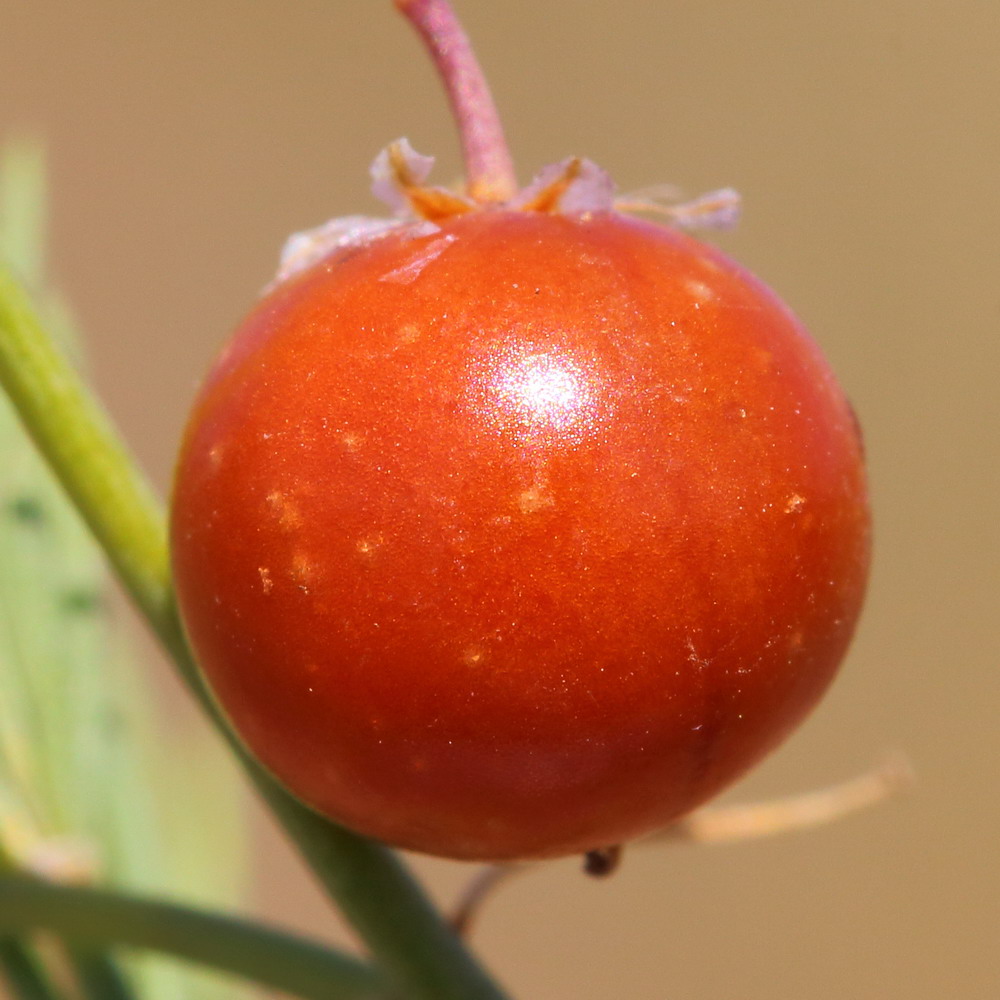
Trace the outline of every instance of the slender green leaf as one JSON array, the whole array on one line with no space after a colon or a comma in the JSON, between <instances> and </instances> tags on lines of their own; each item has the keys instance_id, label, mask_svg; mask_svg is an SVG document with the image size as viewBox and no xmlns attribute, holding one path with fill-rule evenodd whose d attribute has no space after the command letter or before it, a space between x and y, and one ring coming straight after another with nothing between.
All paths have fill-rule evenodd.
<instances>
[{"instance_id":1,"label":"slender green leaf","mask_svg":"<svg viewBox=\"0 0 1000 1000\"><path fill-rule=\"evenodd\" d=\"M0 934L45 929L67 937L78 947L122 945L159 949L194 962L202 962L312 1000L360 1000L386 996L386 983L368 964L314 942L255 923L166 903L97 890L55 886L24 877L0 877Z\"/></svg>"}]
</instances>

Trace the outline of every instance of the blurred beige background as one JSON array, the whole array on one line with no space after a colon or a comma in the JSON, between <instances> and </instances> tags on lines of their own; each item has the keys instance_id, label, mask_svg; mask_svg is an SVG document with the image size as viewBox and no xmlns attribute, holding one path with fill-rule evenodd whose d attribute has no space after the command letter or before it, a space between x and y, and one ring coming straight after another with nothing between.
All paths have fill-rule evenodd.
<instances>
[{"instance_id":1,"label":"blurred beige background","mask_svg":"<svg viewBox=\"0 0 1000 1000\"><path fill-rule=\"evenodd\" d=\"M688 4L658 0L457 0L501 104L522 175L572 152L589 155L612 172L623 190L670 180L693 194L729 183L742 190L747 211L739 231L718 241L780 291L812 329L837 367L866 427L877 521L877 557L867 614L842 677L816 716L784 749L729 797L747 799L808 789L862 770L889 748L905 749L921 776L915 793L820 832L739 846L635 851L609 882L587 881L572 862L557 864L510 885L487 911L475 939L486 959L520 1000L878 1000L1000 997L1000 866L997 861L1000 670L998 666L997 396L1000 325L1000 10L995 0L850 0L829 6L772 0ZM284 235L340 214L378 210L367 193L367 164L385 142L401 135L440 157L437 179L458 174L457 150L443 98L421 49L385 0L173 0L0 0L0 137L31 130L45 137L52 154L55 270L88 335L98 384L137 453L164 489L176 440L198 378L222 339L272 274ZM290 856L264 831L254 907L312 933L343 935ZM421 860L416 864L443 900L452 897L468 872L460 865Z\"/></svg>"}]
</instances>

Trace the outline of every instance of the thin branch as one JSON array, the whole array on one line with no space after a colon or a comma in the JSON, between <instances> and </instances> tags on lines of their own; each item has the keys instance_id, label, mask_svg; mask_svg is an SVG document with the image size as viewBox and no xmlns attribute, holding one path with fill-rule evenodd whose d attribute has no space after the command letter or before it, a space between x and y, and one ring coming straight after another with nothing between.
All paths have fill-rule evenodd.
<instances>
[{"instance_id":1,"label":"thin branch","mask_svg":"<svg viewBox=\"0 0 1000 1000\"><path fill-rule=\"evenodd\" d=\"M873 769L856 777L823 789L771 801L703 809L683 818L645 841L649 843L666 840L675 840L699 843L721 843L742 841L803 830L828 824L873 806L913 784L913 772L907 761L901 755L892 755Z\"/></svg>"},{"instance_id":2,"label":"thin branch","mask_svg":"<svg viewBox=\"0 0 1000 1000\"><path fill-rule=\"evenodd\" d=\"M500 884L508 881L512 876L529 870L535 865L528 863L497 863L483 866L467 883L452 913L451 924L459 935L466 937L470 934L474 923L487 899L494 895Z\"/></svg>"},{"instance_id":3,"label":"thin branch","mask_svg":"<svg viewBox=\"0 0 1000 1000\"><path fill-rule=\"evenodd\" d=\"M913 771L906 758L899 754L892 754L871 770L848 780L820 790L765 802L700 809L639 842L634 846L658 846L666 842L729 843L809 829L831 823L878 804L914 784ZM528 872L546 862L488 864L479 870L466 885L452 914L451 924L462 937L467 937L486 903L512 876ZM588 874L605 876L618 868L623 851L622 847L590 852L585 856L584 869Z\"/></svg>"}]
</instances>

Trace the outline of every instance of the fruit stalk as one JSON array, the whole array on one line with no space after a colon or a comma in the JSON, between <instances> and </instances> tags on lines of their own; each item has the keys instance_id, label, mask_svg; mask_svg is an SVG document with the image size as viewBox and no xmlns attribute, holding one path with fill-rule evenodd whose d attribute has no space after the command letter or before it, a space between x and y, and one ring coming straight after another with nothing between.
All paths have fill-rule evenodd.
<instances>
[{"instance_id":1,"label":"fruit stalk","mask_svg":"<svg viewBox=\"0 0 1000 1000\"><path fill-rule=\"evenodd\" d=\"M517 187L515 172L497 109L468 37L447 0L395 0L397 7L420 34L441 76L459 130L465 164L467 193L478 202L498 202L507 200L515 194Z\"/></svg>"}]
</instances>

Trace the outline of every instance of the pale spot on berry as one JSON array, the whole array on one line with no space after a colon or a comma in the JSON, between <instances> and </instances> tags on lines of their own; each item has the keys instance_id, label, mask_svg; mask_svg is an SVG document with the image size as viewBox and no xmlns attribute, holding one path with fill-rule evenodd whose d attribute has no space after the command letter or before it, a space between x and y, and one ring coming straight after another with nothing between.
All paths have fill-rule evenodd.
<instances>
[{"instance_id":1,"label":"pale spot on berry","mask_svg":"<svg viewBox=\"0 0 1000 1000\"><path fill-rule=\"evenodd\" d=\"M715 294L712 288L703 282L693 279L689 279L685 284L686 289L695 301L695 305L707 303L715 298Z\"/></svg>"},{"instance_id":2,"label":"pale spot on berry","mask_svg":"<svg viewBox=\"0 0 1000 1000\"><path fill-rule=\"evenodd\" d=\"M539 485L533 485L519 495L517 503L521 512L527 514L534 513L554 505L554 499Z\"/></svg>"},{"instance_id":3,"label":"pale spot on berry","mask_svg":"<svg viewBox=\"0 0 1000 1000\"><path fill-rule=\"evenodd\" d=\"M798 494L793 494L786 502L784 509L785 513L795 513L799 511L805 503L805 498Z\"/></svg>"},{"instance_id":4,"label":"pale spot on berry","mask_svg":"<svg viewBox=\"0 0 1000 1000\"><path fill-rule=\"evenodd\" d=\"M306 553L300 551L293 553L291 567L291 576L296 585L305 593L309 593L309 586L313 583L317 573L317 568L315 563Z\"/></svg>"},{"instance_id":5,"label":"pale spot on berry","mask_svg":"<svg viewBox=\"0 0 1000 1000\"><path fill-rule=\"evenodd\" d=\"M465 648L462 652L461 658L463 663L469 667L475 667L481 665L485 658L485 651L479 646L474 645Z\"/></svg>"},{"instance_id":6,"label":"pale spot on berry","mask_svg":"<svg viewBox=\"0 0 1000 1000\"><path fill-rule=\"evenodd\" d=\"M268 493L265 499L271 511L277 518L281 528L288 531L298 528L302 522L302 516L297 506L287 494L277 490Z\"/></svg>"},{"instance_id":7,"label":"pale spot on berry","mask_svg":"<svg viewBox=\"0 0 1000 1000\"><path fill-rule=\"evenodd\" d=\"M273 582L270 571L267 567L258 567L258 571L261 581L263 592L265 595L270 593L273 588Z\"/></svg>"},{"instance_id":8,"label":"pale spot on berry","mask_svg":"<svg viewBox=\"0 0 1000 1000\"><path fill-rule=\"evenodd\" d=\"M711 659L699 655L692 639L688 638L684 643L688 651L688 661L694 665L700 671L711 666Z\"/></svg>"},{"instance_id":9,"label":"pale spot on berry","mask_svg":"<svg viewBox=\"0 0 1000 1000\"><path fill-rule=\"evenodd\" d=\"M415 342L419 337L421 332L420 327L412 323L406 323L400 327L397 333L396 342L398 346L407 346Z\"/></svg>"},{"instance_id":10,"label":"pale spot on berry","mask_svg":"<svg viewBox=\"0 0 1000 1000\"><path fill-rule=\"evenodd\" d=\"M366 536L358 540L355 545L355 549L360 556L369 558L374 556L377 551L384 543L384 536L379 535L373 536Z\"/></svg>"}]
</instances>

